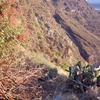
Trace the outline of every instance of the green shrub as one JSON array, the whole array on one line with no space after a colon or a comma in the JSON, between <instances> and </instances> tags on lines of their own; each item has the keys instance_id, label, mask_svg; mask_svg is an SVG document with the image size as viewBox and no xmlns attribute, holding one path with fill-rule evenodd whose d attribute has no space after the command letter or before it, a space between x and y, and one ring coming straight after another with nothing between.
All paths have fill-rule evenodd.
<instances>
[{"instance_id":1,"label":"green shrub","mask_svg":"<svg viewBox=\"0 0 100 100\"><path fill-rule=\"evenodd\" d=\"M4 56L3 55L11 50L11 46L12 48L15 44L15 42L17 42L16 36L17 36L18 34L19 36L22 31L23 30L21 25L18 27L11 27L9 21L9 17L4 17L6 18L1 18L0 21L0 56Z\"/></svg>"}]
</instances>

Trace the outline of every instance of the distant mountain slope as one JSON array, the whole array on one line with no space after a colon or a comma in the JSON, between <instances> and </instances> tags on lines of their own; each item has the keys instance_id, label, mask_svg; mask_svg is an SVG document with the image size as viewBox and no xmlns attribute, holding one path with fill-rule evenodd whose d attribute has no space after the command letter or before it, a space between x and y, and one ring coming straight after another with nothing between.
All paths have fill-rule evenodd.
<instances>
[{"instance_id":1,"label":"distant mountain slope","mask_svg":"<svg viewBox=\"0 0 100 100\"><path fill-rule=\"evenodd\" d=\"M82 24L84 27L92 33L99 35L100 35L100 26L99 28L100 24L100 14L93 9L93 7L92 7L84 0L78 1L80 0L69 0L65 1L67 0L61 0L63 1L60 0L57 2L58 8L62 13L66 15L66 14L71 17L72 17ZM52 0L54 1L56 0Z\"/></svg>"},{"instance_id":2,"label":"distant mountain slope","mask_svg":"<svg viewBox=\"0 0 100 100\"><path fill-rule=\"evenodd\" d=\"M55 63L58 65L62 66L76 62L78 60L80 60L85 61L83 60L89 61L89 59L91 56L92 55L98 56L100 49L100 38L98 37L100 34L100 14L95 11L92 7L90 7L88 3L84 0L78 1L80 0L39 0L35 1L29 0L31 1L20 1L19 4L20 5L23 7L23 11L22 14L24 15L24 19L26 19L27 25L32 37L33 37L32 41L32 45L31 49L41 52L49 57L50 61Z\"/></svg>"},{"instance_id":3,"label":"distant mountain slope","mask_svg":"<svg viewBox=\"0 0 100 100\"><path fill-rule=\"evenodd\" d=\"M95 8L100 8L100 4L96 4L90 3L90 5L91 5Z\"/></svg>"},{"instance_id":4,"label":"distant mountain slope","mask_svg":"<svg viewBox=\"0 0 100 100\"><path fill-rule=\"evenodd\" d=\"M100 4L90 4L96 11L100 12Z\"/></svg>"},{"instance_id":5,"label":"distant mountain slope","mask_svg":"<svg viewBox=\"0 0 100 100\"><path fill-rule=\"evenodd\" d=\"M100 14L93 9L85 0L77 1L79 0L66 0L68 1L64 0L53 0L54 6L56 10L56 13L61 17L60 19L56 17L57 20L56 21L59 19L60 20L62 18L64 25L63 24L64 29L66 24L67 26L68 27L70 27L71 31L69 31L69 33L72 37L73 34L73 39L71 40L75 43L78 48L80 52L81 56L83 56L83 58L87 58L82 55L84 55L88 57L87 52L90 56L93 52L99 52L100 54L99 49L100 47L99 47L100 44L98 43L100 40L100 38L97 37L100 35ZM83 50L79 48L82 47L80 48L84 48L85 51L81 51ZM91 49L89 48L94 49L93 51L88 49ZM67 33L68 31L69 28L67 28ZM78 44L79 43L78 41L80 41L80 44ZM98 48L98 50L95 49ZM56 1L56 5L55 2L55 1ZM96 40L95 42L93 41ZM72 31L72 35L71 33ZM76 37L76 41L75 40ZM74 38L74 42L73 40ZM97 46L95 45L99 45ZM99 39L96 39L97 38ZM97 43L96 42L97 40ZM86 42L88 43L85 43ZM77 43L76 42L77 41Z\"/></svg>"}]
</instances>

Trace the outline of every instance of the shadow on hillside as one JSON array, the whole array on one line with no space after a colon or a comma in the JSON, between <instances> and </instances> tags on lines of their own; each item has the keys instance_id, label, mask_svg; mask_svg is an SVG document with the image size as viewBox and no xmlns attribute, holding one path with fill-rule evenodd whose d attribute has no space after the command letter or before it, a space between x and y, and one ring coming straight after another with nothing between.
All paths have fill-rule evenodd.
<instances>
[{"instance_id":1,"label":"shadow on hillside","mask_svg":"<svg viewBox=\"0 0 100 100\"><path fill-rule=\"evenodd\" d=\"M60 15L56 13L54 16L53 16L56 22L61 25L61 26L66 32L66 33L76 46L77 46L81 56L87 61L88 61L88 58L89 56L85 49L84 49L82 45L76 36L76 33L68 26L67 25L63 19L62 19Z\"/></svg>"},{"instance_id":2,"label":"shadow on hillside","mask_svg":"<svg viewBox=\"0 0 100 100\"><path fill-rule=\"evenodd\" d=\"M82 90L81 85L74 82L70 80L65 76L62 76L58 74L57 69L51 69L47 66L45 64L41 64L34 62L34 61L27 58L26 57L25 61L22 61L26 63L23 63L17 62L17 64L14 63L9 66L6 61L4 61L1 63L0 63L3 67L3 62L7 63L6 64L5 67L2 68L2 72L0 74L0 100L100 100L100 87L95 86L91 86L87 89L84 91Z\"/></svg>"},{"instance_id":3,"label":"shadow on hillside","mask_svg":"<svg viewBox=\"0 0 100 100\"><path fill-rule=\"evenodd\" d=\"M83 89L82 91L82 86L76 83L71 81L68 79L66 79L66 76L56 75L58 76L50 78L49 76L39 78L38 80L40 85L42 86L44 90L48 92L46 96L45 94L42 99L43 100L99 100L100 96L100 88L94 85L95 86L90 86L87 90L84 86L83 88L85 88L85 92Z\"/></svg>"}]
</instances>

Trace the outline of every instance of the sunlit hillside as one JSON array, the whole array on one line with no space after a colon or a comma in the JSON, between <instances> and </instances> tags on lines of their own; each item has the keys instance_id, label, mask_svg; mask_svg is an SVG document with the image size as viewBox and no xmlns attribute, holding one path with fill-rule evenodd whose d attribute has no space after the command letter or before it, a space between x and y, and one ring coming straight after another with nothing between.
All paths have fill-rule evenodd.
<instances>
[{"instance_id":1,"label":"sunlit hillside","mask_svg":"<svg viewBox=\"0 0 100 100\"><path fill-rule=\"evenodd\" d=\"M84 0L0 0L0 100L100 100L100 42L100 14Z\"/></svg>"}]
</instances>

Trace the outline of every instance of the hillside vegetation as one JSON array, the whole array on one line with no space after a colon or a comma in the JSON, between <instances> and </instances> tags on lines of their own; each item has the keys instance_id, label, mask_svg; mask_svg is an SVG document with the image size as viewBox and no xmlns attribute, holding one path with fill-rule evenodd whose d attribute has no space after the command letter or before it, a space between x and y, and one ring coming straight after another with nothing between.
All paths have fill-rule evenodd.
<instances>
[{"instance_id":1,"label":"hillside vegetation","mask_svg":"<svg viewBox=\"0 0 100 100\"><path fill-rule=\"evenodd\" d=\"M81 67L87 66L89 63L89 67L95 63L100 62L100 30L99 26L100 22L100 14L98 13L85 2L85 0L80 1L78 0L20 0L0 0L0 100L66 100L65 98L69 98L68 100L91 100L92 96L94 100L98 100L100 91L99 86L95 86L91 87L85 91L81 94L77 94L77 85L80 90L80 86L76 84L74 88L68 90L71 92L66 92L66 89L64 94L62 90L67 86L69 86L75 83L71 82L70 84L68 77L67 79L65 78L69 76L69 67L76 65L77 61L81 61ZM97 91L95 95L91 94L93 88L95 88L93 92ZM83 95L87 95L90 94L87 98L84 99ZM60 92L62 93L58 99L57 98ZM66 85L67 82L70 85ZM65 96L63 96L67 93L69 93ZM63 84L63 87L60 85ZM56 91L60 91L59 93ZM88 93L85 92L88 91Z\"/></svg>"}]
</instances>

